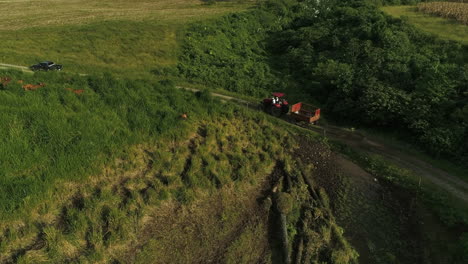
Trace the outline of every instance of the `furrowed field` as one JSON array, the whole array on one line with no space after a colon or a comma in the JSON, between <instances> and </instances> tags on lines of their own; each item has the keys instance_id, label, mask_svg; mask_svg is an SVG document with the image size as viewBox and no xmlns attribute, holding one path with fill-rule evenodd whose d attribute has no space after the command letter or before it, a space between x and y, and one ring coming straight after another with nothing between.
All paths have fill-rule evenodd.
<instances>
[{"instance_id":1,"label":"furrowed field","mask_svg":"<svg viewBox=\"0 0 468 264\"><path fill-rule=\"evenodd\" d=\"M422 3L418 4L418 10L427 13L432 14L443 17L455 19L464 24L468 26L468 3L450 2L432 2L428 3Z\"/></svg>"}]
</instances>

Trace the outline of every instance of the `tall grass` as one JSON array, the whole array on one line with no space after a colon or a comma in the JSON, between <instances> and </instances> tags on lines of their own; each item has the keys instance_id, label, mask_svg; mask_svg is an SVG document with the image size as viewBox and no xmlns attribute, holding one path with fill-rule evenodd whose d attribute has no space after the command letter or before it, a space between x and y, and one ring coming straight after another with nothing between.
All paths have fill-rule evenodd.
<instances>
[{"instance_id":1,"label":"tall grass","mask_svg":"<svg viewBox=\"0 0 468 264\"><path fill-rule=\"evenodd\" d=\"M126 82L107 75L103 77L71 77L86 91L79 96L57 85L53 91L50 86L43 87L42 93L57 94L60 99L70 95L75 98L84 109L72 110L72 104L51 103L49 107L43 106L40 110L51 113L55 107L64 112L74 111L82 120L100 115L112 118L104 129L76 126L72 131L82 132L82 138L76 141L77 147L87 142L98 158L90 156L85 160L73 149L67 152L61 146L65 146L59 138L54 143L61 145L49 150L41 145L34 150L47 159L58 152L66 162L63 174L54 174L59 168L52 162L46 165L23 162L23 166L52 166L50 170L43 170L47 185L33 191L25 190L26 197L3 197L1 203L25 207L29 210L15 210L21 213L7 216L13 208L2 208L3 219L0 223L0 261L27 263L42 261L62 262L73 261L127 261L132 248L145 233L144 227L157 207L165 201L191 205L198 199L209 196L225 186L229 195L233 193L255 205L257 200L243 197L243 186L259 187L277 159L283 158L283 148L290 148L293 142L287 139L288 133L267 122L264 115L229 105L222 105L206 94L195 96L155 84L143 82L138 86L129 87ZM225 211L227 220L219 223L217 215L207 218L219 224L222 232L228 232L224 225L231 222L234 228L243 219L235 207ZM85 134L86 130L99 130L102 138L96 141ZM28 182L21 178L16 180L25 186L35 186L40 181L33 178ZM80 175L71 174L75 168L67 163L74 163L85 168ZM177 111L188 112L189 120L180 119ZM57 83L62 79L67 80L69 76L50 76L49 82L55 77ZM15 93L17 89L9 86L1 93ZM86 124L93 127L106 118L102 118ZM51 125L57 121L41 119L41 123ZM192 247L191 252L203 251L204 247ZM20 137L14 137L11 141L29 141ZM52 96L41 96L41 100L51 101ZM3 181L10 183L17 178L11 176ZM29 82L41 77L36 75L25 81ZM151 251L151 246L148 250L153 257L159 251ZM38 123L28 129L35 132ZM141 122L131 122L138 112L137 119ZM89 111L88 115L80 116L82 111ZM89 177L91 169L95 171L94 177ZM2 155L2 163L10 159ZM218 245L206 240L206 245ZM151 240L157 245L162 240ZM130 95L122 98L120 93ZM71 131L65 130L63 134L67 135ZM156 102L149 105L146 101Z\"/></svg>"},{"instance_id":2,"label":"tall grass","mask_svg":"<svg viewBox=\"0 0 468 264\"><path fill-rule=\"evenodd\" d=\"M0 163L3 167L0 171L0 212L9 212L20 206L25 198L42 192L51 186L56 179L76 179L85 177L99 168L104 162L114 158L128 145L139 143L166 133L176 135L181 132L186 125L178 116L183 112L190 112L193 116L204 111L193 95L185 94L166 85L144 81L134 81L118 80L108 74L101 77L85 77L56 74L36 74L32 76L11 72L1 72L0 76L13 76L13 81L0 91L1 116L0 138ZM45 82L46 86L34 91L24 91L17 80L27 83ZM67 89L83 89L83 93L78 95Z\"/></svg>"}]
</instances>

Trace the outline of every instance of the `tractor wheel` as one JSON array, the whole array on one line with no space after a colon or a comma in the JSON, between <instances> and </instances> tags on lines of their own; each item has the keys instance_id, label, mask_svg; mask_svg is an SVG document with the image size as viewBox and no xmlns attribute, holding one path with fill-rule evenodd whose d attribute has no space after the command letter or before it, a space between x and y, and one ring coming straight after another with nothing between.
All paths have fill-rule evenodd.
<instances>
[{"instance_id":1,"label":"tractor wheel","mask_svg":"<svg viewBox=\"0 0 468 264\"><path fill-rule=\"evenodd\" d=\"M282 105L281 107L281 111L284 115L285 114L289 113L289 105Z\"/></svg>"},{"instance_id":2,"label":"tractor wheel","mask_svg":"<svg viewBox=\"0 0 468 264\"><path fill-rule=\"evenodd\" d=\"M275 107L276 106L272 106L271 109L271 114L276 117L280 117L282 113L281 108Z\"/></svg>"},{"instance_id":3,"label":"tractor wheel","mask_svg":"<svg viewBox=\"0 0 468 264\"><path fill-rule=\"evenodd\" d=\"M265 111L265 107L263 102L261 102L257 105L257 109L260 111Z\"/></svg>"}]
</instances>

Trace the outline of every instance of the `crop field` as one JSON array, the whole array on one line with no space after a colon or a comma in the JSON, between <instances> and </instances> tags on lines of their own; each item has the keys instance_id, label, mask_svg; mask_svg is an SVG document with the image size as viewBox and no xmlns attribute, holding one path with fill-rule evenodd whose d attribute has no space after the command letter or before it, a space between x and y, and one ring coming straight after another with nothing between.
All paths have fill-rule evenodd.
<instances>
[{"instance_id":1,"label":"crop field","mask_svg":"<svg viewBox=\"0 0 468 264\"><path fill-rule=\"evenodd\" d=\"M418 10L425 13L432 14L443 17L455 19L463 24L468 25L468 3L458 2L431 2L427 3L422 3L418 4Z\"/></svg>"},{"instance_id":2,"label":"crop field","mask_svg":"<svg viewBox=\"0 0 468 264\"><path fill-rule=\"evenodd\" d=\"M231 12L243 10L253 5L251 1L235 2L221 2L210 6L199 0L184 0L174 1L168 0L150 1L146 0L128 1L89 1L85 0L65 1L0 1L0 10L3 14L0 18L0 63L28 66L43 60L51 60L64 65L64 71L84 73L110 72L135 78L143 77L147 78L154 77L150 72L176 65L178 50L178 39L186 24L202 19L210 19Z\"/></svg>"},{"instance_id":3,"label":"crop field","mask_svg":"<svg viewBox=\"0 0 468 264\"><path fill-rule=\"evenodd\" d=\"M34 27L70 25L80 25L103 21L116 20L125 20L138 21L155 19L159 21L177 23L183 23L224 13L241 9L249 6L252 1L243 1L243 5L236 2L232 3L218 3L215 5L207 5L199 0L134 0L130 1L120 0L113 1L109 0L100 1L84 0L44 0L38 1L8 0L6 1L0 1L0 9L2 12L0 19L1 30L15 30Z\"/></svg>"},{"instance_id":4,"label":"crop field","mask_svg":"<svg viewBox=\"0 0 468 264\"><path fill-rule=\"evenodd\" d=\"M454 19L450 19L441 17L437 17L432 15L419 12L417 6L386 6L381 8L384 12L394 17L407 19L410 23L415 25L418 28L424 31L437 36L444 39L452 40L460 42L464 44L468 44L468 26L464 25L460 23Z\"/></svg>"}]
</instances>

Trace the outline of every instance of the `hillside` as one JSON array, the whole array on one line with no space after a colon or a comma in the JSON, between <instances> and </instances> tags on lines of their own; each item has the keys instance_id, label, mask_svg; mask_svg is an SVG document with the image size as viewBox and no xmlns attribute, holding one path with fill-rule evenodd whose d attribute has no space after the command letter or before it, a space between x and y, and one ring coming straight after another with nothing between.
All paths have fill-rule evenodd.
<instances>
[{"instance_id":1,"label":"hillside","mask_svg":"<svg viewBox=\"0 0 468 264\"><path fill-rule=\"evenodd\" d=\"M382 131L397 131L399 138L435 157L448 159L466 165L468 135L467 131L468 69L468 46L455 42L447 42L420 31L409 23L386 15L373 5L364 1L350 1L334 5L333 1L317 4L289 1L273 1L272 5L265 4L261 9L239 15L226 16L219 21L193 25L182 47L183 51L178 67L180 75L194 83L198 83L253 96L265 95L283 86L292 99L312 101L322 106L335 123L352 127L373 128ZM308 9L316 9L317 14L309 13ZM303 10L298 13L291 10ZM440 111L434 116L433 111Z\"/></svg>"},{"instance_id":2,"label":"hillside","mask_svg":"<svg viewBox=\"0 0 468 264\"><path fill-rule=\"evenodd\" d=\"M0 263L418 263L467 263L468 255L467 161L468 157L468 45L429 35L409 21L388 16L370 1L308 1L286 0L247 1L166 1L20 1L0 2L0 10L9 9L0 19L0 63L24 66L49 58L65 65L62 72L22 72L5 64L0 71L0 203ZM257 101L275 91L286 91L288 101L314 103L323 108L319 126L293 122L287 114L278 118L258 110Z\"/></svg>"},{"instance_id":3,"label":"hillside","mask_svg":"<svg viewBox=\"0 0 468 264\"><path fill-rule=\"evenodd\" d=\"M5 142L1 161L11 161L2 168L2 235L1 239L2 263L18 262L26 263L82 261L101 262L124 262L132 260L145 264L159 253L161 262L209 262L245 260L281 259L281 245L271 240L280 238L273 230L277 229L276 195L285 196L286 207L277 207L288 213L288 229L292 232L290 242L295 236L303 236L314 249L303 248L300 253L311 259L353 259L357 256L344 239L335 222L324 191L314 185L305 185L310 179L314 164L326 164L327 147L314 142L315 153L321 155L312 162L293 155L298 146L295 137L296 133L303 134L312 142L318 139L293 127L275 127L265 115L231 105L224 105L203 93L196 97L192 93L140 83L118 81L108 76L106 78L78 77L35 75L34 78L47 79L48 85L33 91L23 91L17 80L28 80L31 76L23 74L15 76L2 92L3 110L10 126L2 131ZM303 213L312 206L316 216L324 222L303 224L309 217ZM169 93L173 94L156 105L143 99ZM85 91L78 94L64 88L79 84ZM189 113L190 118L185 120L176 115L177 111ZM252 244L259 248L244 256L245 249L252 249ZM311 237L306 233L313 230L321 235ZM120 87L120 95L113 90L109 87ZM41 112L44 119L38 119L37 112ZM134 103L138 103L141 107L138 111ZM304 164L296 167L297 161ZM225 248L218 248L221 242Z\"/></svg>"}]
</instances>

